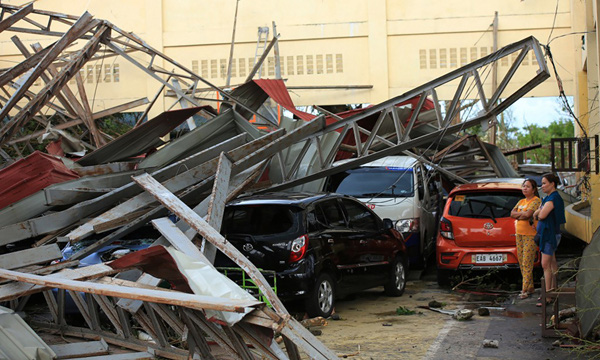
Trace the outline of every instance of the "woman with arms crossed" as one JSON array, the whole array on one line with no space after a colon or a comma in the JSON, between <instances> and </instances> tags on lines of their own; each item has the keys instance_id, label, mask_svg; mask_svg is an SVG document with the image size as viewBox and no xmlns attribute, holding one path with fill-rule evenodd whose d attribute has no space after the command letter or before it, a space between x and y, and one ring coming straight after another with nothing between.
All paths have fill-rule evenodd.
<instances>
[{"instance_id":1,"label":"woman with arms crossed","mask_svg":"<svg viewBox=\"0 0 600 360\"><path fill-rule=\"evenodd\" d=\"M535 180L527 179L522 183L522 191L525 198L520 200L511 212L511 217L515 219L516 235L517 255L522 276L522 290L518 298L524 299L534 292L533 275L533 266L537 251L537 246L534 239L536 232L535 224L533 220L534 211L538 209L541 203L538 192Z\"/></svg>"},{"instance_id":2,"label":"woman with arms crossed","mask_svg":"<svg viewBox=\"0 0 600 360\"><path fill-rule=\"evenodd\" d=\"M542 254L542 266L544 274L545 286L547 291L555 289L557 285L556 274L558 270L555 254L556 249L560 240L560 225L566 222L564 211L564 202L556 190L559 180L556 175L550 173L543 176L541 185L542 191L548 195L543 199L541 207L534 212L534 219L539 220L537 228L537 232L540 238L539 243L540 250ZM542 306L541 302L538 306Z\"/></svg>"}]
</instances>

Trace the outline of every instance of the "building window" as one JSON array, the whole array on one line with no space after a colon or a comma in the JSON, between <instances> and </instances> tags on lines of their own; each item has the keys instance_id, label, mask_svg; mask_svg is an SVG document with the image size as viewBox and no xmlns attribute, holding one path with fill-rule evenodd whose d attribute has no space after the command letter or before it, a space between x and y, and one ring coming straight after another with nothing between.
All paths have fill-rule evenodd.
<instances>
[{"instance_id":1,"label":"building window","mask_svg":"<svg viewBox=\"0 0 600 360\"><path fill-rule=\"evenodd\" d=\"M329 74L333 73L333 55L331 54L327 54L326 57L326 72Z\"/></svg>"},{"instance_id":2,"label":"building window","mask_svg":"<svg viewBox=\"0 0 600 360\"><path fill-rule=\"evenodd\" d=\"M313 55L306 55L306 73L307 75L311 75L314 74L314 66Z\"/></svg>"},{"instance_id":3,"label":"building window","mask_svg":"<svg viewBox=\"0 0 600 360\"><path fill-rule=\"evenodd\" d=\"M86 68L86 74L85 78L87 83L93 83L94 79L94 75L93 74L94 70L94 66L92 65L87 65Z\"/></svg>"},{"instance_id":4,"label":"building window","mask_svg":"<svg viewBox=\"0 0 600 360\"><path fill-rule=\"evenodd\" d=\"M447 50L445 49L439 49L439 60L440 68L446 68L447 66Z\"/></svg>"},{"instance_id":5,"label":"building window","mask_svg":"<svg viewBox=\"0 0 600 360\"><path fill-rule=\"evenodd\" d=\"M95 66L95 79L96 83L99 83L101 80L102 70L102 66L99 64Z\"/></svg>"},{"instance_id":6,"label":"building window","mask_svg":"<svg viewBox=\"0 0 600 360\"><path fill-rule=\"evenodd\" d=\"M470 50L470 61L473 62L478 59L477 54L477 48L475 47L471 47Z\"/></svg>"},{"instance_id":7,"label":"building window","mask_svg":"<svg viewBox=\"0 0 600 360\"><path fill-rule=\"evenodd\" d=\"M292 56L287 56L287 63L288 75L294 75L295 73L294 68L295 70L294 63L294 57Z\"/></svg>"},{"instance_id":8,"label":"building window","mask_svg":"<svg viewBox=\"0 0 600 360\"><path fill-rule=\"evenodd\" d=\"M231 77L236 77L237 75L236 76L237 71L236 70L236 59L231 58Z\"/></svg>"},{"instance_id":9,"label":"building window","mask_svg":"<svg viewBox=\"0 0 600 360\"><path fill-rule=\"evenodd\" d=\"M274 76L275 74L275 61L274 57L269 57L267 58L268 72L268 76Z\"/></svg>"},{"instance_id":10,"label":"building window","mask_svg":"<svg viewBox=\"0 0 600 360\"><path fill-rule=\"evenodd\" d=\"M343 73L343 58L342 54L336 54L336 73Z\"/></svg>"},{"instance_id":11,"label":"building window","mask_svg":"<svg viewBox=\"0 0 600 360\"><path fill-rule=\"evenodd\" d=\"M426 69L427 67L426 50L424 49L420 49L419 52L419 57L420 69Z\"/></svg>"},{"instance_id":12,"label":"building window","mask_svg":"<svg viewBox=\"0 0 600 360\"><path fill-rule=\"evenodd\" d=\"M454 68L457 67L457 49L455 48L451 48L450 51L450 68Z\"/></svg>"},{"instance_id":13,"label":"building window","mask_svg":"<svg viewBox=\"0 0 600 360\"><path fill-rule=\"evenodd\" d=\"M119 82L120 80L120 73L119 64L117 63L115 63L112 68L113 76L113 82Z\"/></svg>"},{"instance_id":14,"label":"building window","mask_svg":"<svg viewBox=\"0 0 600 360\"><path fill-rule=\"evenodd\" d=\"M296 58L297 62L297 74L299 75L303 75L304 73L304 59L302 55L298 55Z\"/></svg>"},{"instance_id":15,"label":"building window","mask_svg":"<svg viewBox=\"0 0 600 360\"><path fill-rule=\"evenodd\" d=\"M465 48L460 48L460 54L461 66L463 66L467 64L468 62L467 53L467 49Z\"/></svg>"},{"instance_id":16,"label":"building window","mask_svg":"<svg viewBox=\"0 0 600 360\"><path fill-rule=\"evenodd\" d=\"M196 60L192 60L192 72L195 74L199 74L199 70L198 61Z\"/></svg>"},{"instance_id":17,"label":"building window","mask_svg":"<svg viewBox=\"0 0 600 360\"><path fill-rule=\"evenodd\" d=\"M219 63L220 75L221 78L226 78L227 74L227 60L225 59L220 59Z\"/></svg>"},{"instance_id":18,"label":"building window","mask_svg":"<svg viewBox=\"0 0 600 360\"><path fill-rule=\"evenodd\" d=\"M204 78L208 78L208 60L201 60L201 76Z\"/></svg>"},{"instance_id":19,"label":"building window","mask_svg":"<svg viewBox=\"0 0 600 360\"><path fill-rule=\"evenodd\" d=\"M436 69L437 67L437 54L436 49L430 49L429 52L429 61L430 69Z\"/></svg>"},{"instance_id":20,"label":"building window","mask_svg":"<svg viewBox=\"0 0 600 360\"><path fill-rule=\"evenodd\" d=\"M483 57L487 56L488 54L488 52L487 47L480 47L480 56Z\"/></svg>"},{"instance_id":21,"label":"building window","mask_svg":"<svg viewBox=\"0 0 600 360\"><path fill-rule=\"evenodd\" d=\"M254 58L248 58L248 74L250 74L250 72L251 72L253 68L255 63L254 62Z\"/></svg>"},{"instance_id":22,"label":"building window","mask_svg":"<svg viewBox=\"0 0 600 360\"><path fill-rule=\"evenodd\" d=\"M535 52L531 51L531 64L535 66L538 66L537 57L536 59Z\"/></svg>"},{"instance_id":23,"label":"building window","mask_svg":"<svg viewBox=\"0 0 600 360\"><path fill-rule=\"evenodd\" d=\"M238 62L239 70L239 76L241 77L245 77L246 75L246 59L244 58L239 58Z\"/></svg>"},{"instance_id":24,"label":"building window","mask_svg":"<svg viewBox=\"0 0 600 360\"><path fill-rule=\"evenodd\" d=\"M112 76L111 65L109 64L105 64L104 69L105 73L104 74L104 82L109 83L107 82L111 82L111 74Z\"/></svg>"},{"instance_id":25,"label":"building window","mask_svg":"<svg viewBox=\"0 0 600 360\"><path fill-rule=\"evenodd\" d=\"M317 74L323 74L324 72L323 55L316 55L316 64Z\"/></svg>"},{"instance_id":26,"label":"building window","mask_svg":"<svg viewBox=\"0 0 600 360\"><path fill-rule=\"evenodd\" d=\"M218 77L217 68L217 61L216 59L212 59L210 60L211 74L210 78L216 78Z\"/></svg>"}]
</instances>

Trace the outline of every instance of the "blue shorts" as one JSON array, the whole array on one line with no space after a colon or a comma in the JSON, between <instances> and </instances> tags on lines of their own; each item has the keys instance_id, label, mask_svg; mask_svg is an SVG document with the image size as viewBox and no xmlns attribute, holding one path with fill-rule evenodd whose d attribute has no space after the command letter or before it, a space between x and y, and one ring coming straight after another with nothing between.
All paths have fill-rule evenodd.
<instances>
[{"instance_id":1,"label":"blue shorts","mask_svg":"<svg viewBox=\"0 0 600 360\"><path fill-rule=\"evenodd\" d=\"M556 235L556 247L555 247L551 244L548 242L544 244L544 245L540 250L542 254L550 255L554 255L555 252L557 247L560 242L561 238L561 234L557 234L559 235Z\"/></svg>"}]
</instances>

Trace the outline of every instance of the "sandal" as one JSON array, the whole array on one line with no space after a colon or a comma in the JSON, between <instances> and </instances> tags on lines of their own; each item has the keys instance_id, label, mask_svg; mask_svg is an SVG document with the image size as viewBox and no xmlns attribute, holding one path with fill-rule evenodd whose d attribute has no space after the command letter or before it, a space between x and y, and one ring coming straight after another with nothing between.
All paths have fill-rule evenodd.
<instances>
[{"instance_id":1,"label":"sandal","mask_svg":"<svg viewBox=\"0 0 600 360\"><path fill-rule=\"evenodd\" d=\"M525 292L523 292L518 295L519 299L527 299L529 296L529 294Z\"/></svg>"},{"instance_id":2,"label":"sandal","mask_svg":"<svg viewBox=\"0 0 600 360\"><path fill-rule=\"evenodd\" d=\"M536 307L542 307L543 303L541 301L537 303L536 302ZM551 299L547 299L546 304L546 306L550 305L552 302L552 300Z\"/></svg>"}]
</instances>

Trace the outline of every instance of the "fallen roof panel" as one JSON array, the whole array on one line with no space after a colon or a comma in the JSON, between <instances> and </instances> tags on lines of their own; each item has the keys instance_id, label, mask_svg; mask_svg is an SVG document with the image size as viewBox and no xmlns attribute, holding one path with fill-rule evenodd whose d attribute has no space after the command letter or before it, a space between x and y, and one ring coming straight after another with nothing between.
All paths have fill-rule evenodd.
<instances>
[{"instance_id":1,"label":"fallen roof panel","mask_svg":"<svg viewBox=\"0 0 600 360\"><path fill-rule=\"evenodd\" d=\"M181 109L164 112L153 119L144 123L89 154L78 160L77 163L83 166L87 166L119 161L121 161L142 154L161 143L160 137L164 136L188 118L199 111L203 107L192 107L194 108Z\"/></svg>"}]
</instances>

